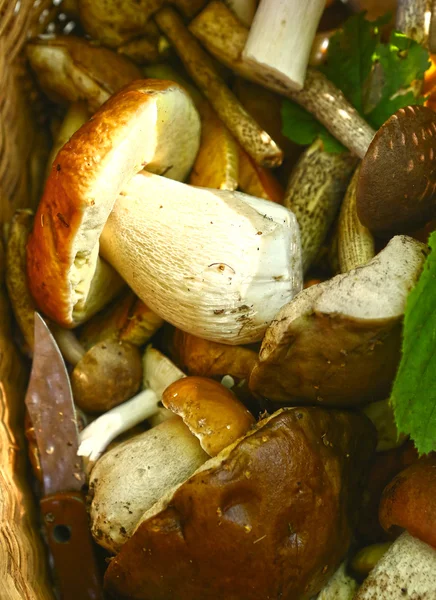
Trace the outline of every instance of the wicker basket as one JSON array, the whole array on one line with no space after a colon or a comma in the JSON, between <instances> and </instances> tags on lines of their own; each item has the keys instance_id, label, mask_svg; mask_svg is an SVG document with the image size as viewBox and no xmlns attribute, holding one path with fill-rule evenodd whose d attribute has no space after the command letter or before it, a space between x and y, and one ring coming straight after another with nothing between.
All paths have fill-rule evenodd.
<instances>
[{"instance_id":1,"label":"wicker basket","mask_svg":"<svg viewBox=\"0 0 436 600\"><path fill-rule=\"evenodd\" d=\"M0 241L0 600L50 600L54 598L48 576L46 556L40 535L31 484L31 479L23 430L23 400L28 374L28 370L12 341L12 318L4 287L4 249ZM41 125L43 121L38 114L41 105L37 91L33 86L23 58L23 45L28 37L44 30L49 22L53 20L59 7L52 4L52 0L0 0L0 71L2 82L0 103L0 225L8 220L17 208L34 206L40 191L44 163L47 157L47 137Z\"/></svg>"}]
</instances>

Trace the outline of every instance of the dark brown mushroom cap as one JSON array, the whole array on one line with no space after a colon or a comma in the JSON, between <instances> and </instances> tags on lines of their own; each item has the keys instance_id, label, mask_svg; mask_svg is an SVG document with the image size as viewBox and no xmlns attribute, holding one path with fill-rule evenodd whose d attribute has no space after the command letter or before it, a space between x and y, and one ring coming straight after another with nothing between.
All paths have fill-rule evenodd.
<instances>
[{"instance_id":1,"label":"dark brown mushroom cap","mask_svg":"<svg viewBox=\"0 0 436 600\"><path fill-rule=\"evenodd\" d=\"M94 345L77 364L72 373L71 382L74 399L77 405L85 411L90 413L106 411L132 397L138 390L142 382L142 363L140 351L131 344L112 339L108 339Z\"/></svg>"},{"instance_id":2,"label":"dark brown mushroom cap","mask_svg":"<svg viewBox=\"0 0 436 600\"><path fill-rule=\"evenodd\" d=\"M367 418L357 414L311 407L285 409L260 422L257 429L207 462L172 494L151 511L110 563L105 576L105 587L116 598L134 598L138 600L276 600L308 600L319 591L339 565L348 548L362 496L363 479L375 447L375 431Z\"/></svg>"},{"instance_id":3,"label":"dark brown mushroom cap","mask_svg":"<svg viewBox=\"0 0 436 600\"><path fill-rule=\"evenodd\" d=\"M428 222L436 212L436 113L425 106L410 106L400 109L385 122L374 137L362 162L357 192L357 213L362 224L376 234L395 234L410 231Z\"/></svg>"}]
</instances>

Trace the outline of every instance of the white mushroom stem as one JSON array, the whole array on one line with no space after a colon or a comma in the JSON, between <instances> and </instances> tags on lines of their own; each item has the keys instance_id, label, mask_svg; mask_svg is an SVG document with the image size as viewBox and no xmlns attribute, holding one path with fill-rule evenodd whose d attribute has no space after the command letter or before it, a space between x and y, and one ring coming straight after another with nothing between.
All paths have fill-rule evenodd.
<instances>
[{"instance_id":1,"label":"white mushroom stem","mask_svg":"<svg viewBox=\"0 0 436 600\"><path fill-rule=\"evenodd\" d=\"M144 371L144 390L132 398L100 416L81 432L78 455L85 457L88 461L88 472L113 440L126 431L132 428L145 420L150 420L152 427L169 417L175 416L172 412L162 408L160 404L164 390L170 385L179 379L185 377L184 373L163 354L149 345L145 352L143 361Z\"/></svg>"},{"instance_id":2,"label":"white mushroom stem","mask_svg":"<svg viewBox=\"0 0 436 600\"><path fill-rule=\"evenodd\" d=\"M81 345L76 336L71 330L64 329L50 322L50 328L53 335L65 360L75 367L87 352L82 345Z\"/></svg>"},{"instance_id":3,"label":"white mushroom stem","mask_svg":"<svg viewBox=\"0 0 436 600\"><path fill-rule=\"evenodd\" d=\"M141 392L129 400L105 413L95 420L82 431L80 435L80 443L78 451L78 455L87 458L90 464L95 463L112 441L121 434L150 417L159 411L159 398L150 388Z\"/></svg>"},{"instance_id":4,"label":"white mushroom stem","mask_svg":"<svg viewBox=\"0 0 436 600\"><path fill-rule=\"evenodd\" d=\"M233 344L242 344L258 341L278 310L302 289L302 274L299 229L294 214L278 204L236 192L198 188L143 172L132 179L117 200L100 238L100 252L143 301L166 321L183 330L208 340Z\"/></svg>"},{"instance_id":5,"label":"white mushroom stem","mask_svg":"<svg viewBox=\"0 0 436 600\"><path fill-rule=\"evenodd\" d=\"M312 45L321 16L325 6L325 0L261 0L254 19L242 56L252 67L257 72L266 78L281 81L290 89L299 90L303 88Z\"/></svg>"},{"instance_id":6,"label":"white mushroom stem","mask_svg":"<svg viewBox=\"0 0 436 600\"><path fill-rule=\"evenodd\" d=\"M396 16L396 28L397 30L414 39L419 43L425 46L427 46L430 27L430 23L432 19L432 0L398 0L398 6Z\"/></svg>"},{"instance_id":7,"label":"white mushroom stem","mask_svg":"<svg viewBox=\"0 0 436 600\"><path fill-rule=\"evenodd\" d=\"M256 12L257 6L256 0L225 0L225 3L246 27L250 27L253 21Z\"/></svg>"},{"instance_id":8,"label":"white mushroom stem","mask_svg":"<svg viewBox=\"0 0 436 600\"><path fill-rule=\"evenodd\" d=\"M375 132L347 100L340 90L321 73L315 69L308 67L304 87L301 91L296 90L277 78L268 77L263 73L255 70L241 57L249 32L222 2L212 1L190 24L189 29L213 56L239 75L288 98L295 101L316 117L330 132L338 140L359 158L363 158L374 136ZM271 39L275 38L275 32L270 32Z\"/></svg>"},{"instance_id":9,"label":"white mushroom stem","mask_svg":"<svg viewBox=\"0 0 436 600\"><path fill-rule=\"evenodd\" d=\"M143 361L143 387L152 389L156 394L161 402L163 393L167 387L176 381L186 376L171 360L158 350L150 345L145 350ZM151 426L154 427L158 425L162 422L174 416L172 412L162 406L157 413L153 415L148 419Z\"/></svg>"}]
</instances>

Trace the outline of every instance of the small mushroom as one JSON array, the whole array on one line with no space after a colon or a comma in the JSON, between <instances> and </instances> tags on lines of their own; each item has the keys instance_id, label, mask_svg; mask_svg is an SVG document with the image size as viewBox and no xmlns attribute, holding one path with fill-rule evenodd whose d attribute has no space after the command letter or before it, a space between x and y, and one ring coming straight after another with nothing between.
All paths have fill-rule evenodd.
<instances>
[{"instance_id":1,"label":"small mushroom","mask_svg":"<svg viewBox=\"0 0 436 600\"><path fill-rule=\"evenodd\" d=\"M205 379L185 377L177 381L164 391L163 403L181 417L169 418L152 429L121 444L106 452L91 471L90 486L92 498L91 511L92 531L96 541L112 552L120 551L121 545L131 536L138 521L146 511L166 493L176 485L187 479L207 458L207 454L214 455L246 433L255 420L232 393L219 383Z\"/></svg>"},{"instance_id":2,"label":"small mushroom","mask_svg":"<svg viewBox=\"0 0 436 600\"><path fill-rule=\"evenodd\" d=\"M356 594L355 600L372 600L376 599L391 600L412 600L416 599L429 600L436 597L436 550L427 544L407 533L403 533L392 545L372 570Z\"/></svg>"},{"instance_id":3,"label":"small mushroom","mask_svg":"<svg viewBox=\"0 0 436 600\"><path fill-rule=\"evenodd\" d=\"M392 544L392 542L386 542L382 543L374 544L366 546L357 552L350 562L350 570L361 578L366 577L384 555L388 551Z\"/></svg>"},{"instance_id":4,"label":"small mushroom","mask_svg":"<svg viewBox=\"0 0 436 600\"><path fill-rule=\"evenodd\" d=\"M251 373L250 389L272 400L287 402L294 398L323 404L352 406L366 401L386 398L389 393L400 359L401 327L408 294L419 278L427 252L425 245L409 237L396 235L375 258L366 265L304 290L278 313L265 334L257 363Z\"/></svg>"},{"instance_id":5,"label":"small mushroom","mask_svg":"<svg viewBox=\"0 0 436 600\"><path fill-rule=\"evenodd\" d=\"M81 434L81 442L77 453L87 459L88 472L110 444L114 440L127 431L132 429L147 419L153 427L174 416L172 412L161 407L162 395L166 388L176 381L186 376L172 362L155 348L148 346L144 354L143 363L143 390L133 397L109 410L94 420Z\"/></svg>"},{"instance_id":6,"label":"small mushroom","mask_svg":"<svg viewBox=\"0 0 436 600\"><path fill-rule=\"evenodd\" d=\"M375 435L370 423L359 415L310 407L279 411L263 420L245 436L202 465L189 479L160 498L138 521L133 534L110 563L105 575L105 588L116 598L198 600L210 597L236 600L254 600L269 598L310 598L320 591L341 563L351 540L352 530L359 508L362 481L375 445Z\"/></svg>"},{"instance_id":7,"label":"small mushroom","mask_svg":"<svg viewBox=\"0 0 436 600\"><path fill-rule=\"evenodd\" d=\"M406 530L415 537L430 545L436 549L436 453L423 457L397 475L388 485L383 492L379 508L379 516L382 527L389 532L396 531L400 528Z\"/></svg>"},{"instance_id":8,"label":"small mushroom","mask_svg":"<svg viewBox=\"0 0 436 600\"><path fill-rule=\"evenodd\" d=\"M282 0L278 3L274 0L261 0L253 21L242 55L243 60L252 66L253 70L260 73L263 78L282 81L289 89L301 90L303 88L311 50L318 25L325 7L325 0L307 0L303 3L299 0ZM270 43L273 35L274 43Z\"/></svg>"},{"instance_id":9,"label":"small mushroom","mask_svg":"<svg viewBox=\"0 0 436 600\"><path fill-rule=\"evenodd\" d=\"M177 364L190 375L205 377L221 377L228 375L241 380L248 379L257 358L257 352L249 347L235 346L209 341L177 329L174 332L170 345L171 354Z\"/></svg>"},{"instance_id":10,"label":"small mushroom","mask_svg":"<svg viewBox=\"0 0 436 600\"><path fill-rule=\"evenodd\" d=\"M52 35L32 40L26 44L27 56L41 86L50 99L62 104L84 101L92 113L114 93L133 80L141 78L141 73L138 68L127 59L104 47L92 45L89 41L70 35L66 36Z\"/></svg>"},{"instance_id":11,"label":"small mushroom","mask_svg":"<svg viewBox=\"0 0 436 600\"><path fill-rule=\"evenodd\" d=\"M108 410L132 397L139 388L142 382L142 368L141 355L137 347L131 344L114 340L105 340L94 345L81 359L75 366L71 376L71 382L74 399L78 406L89 413L102 412Z\"/></svg>"},{"instance_id":12,"label":"small mushroom","mask_svg":"<svg viewBox=\"0 0 436 600\"><path fill-rule=\"evenodd\" d=\"M193 434L197 436L202 447L209 456L215 456L224 448L246 434L255 421L251 414L231 391L218 382L204 377L197 377L193 376L180 379L165 389L162 400L165 407L181 417Z\"/></svg>"},{"instance_id":13,"label":"small mushroom","mask_svg":"<svg viewBox=\"0 0 436 600\"><path fill-rule=\"evenodd\" d=\"M387 235L410 231L424 224L436 215L436 113L425 106L409 106L400 109L384 123L375 136L362 162L357 191L357 210L360 221L374 234Z\"/></svg>"}]
</instances>

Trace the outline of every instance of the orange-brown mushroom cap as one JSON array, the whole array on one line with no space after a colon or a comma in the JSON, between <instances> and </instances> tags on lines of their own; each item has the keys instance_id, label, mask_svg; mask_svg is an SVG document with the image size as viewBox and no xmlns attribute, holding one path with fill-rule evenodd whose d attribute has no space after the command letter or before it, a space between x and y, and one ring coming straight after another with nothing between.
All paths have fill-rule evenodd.
<instances>
[{"instance_id":1,"label":"orange-brown mushroom cap","mask_svg":"<svg viewBox=\"0 0 436 600\"><path fill-rule=\"evenodd\" d=\"M398 474L384 490L380 504L379 513L380 522L383 528L388 531L395 526L406 529L409 533L436 548L436 453L419 460Z\"/></svg>"},{"instance_id":2,"label":"orange-brown mushroom cap","mask_svg":"<svg viewBox=\"0 0 436 600\"><path fill-rule=\"evenodd\" d=\"M203 449L211 456L215 456L223 449L247 433L255 421L253 416L229 389L212 379L192 376L183 378L170 385L165 391L162 398L164 406L181 417L194 435L198 438Z\"/></svg>"}]
</instances>

